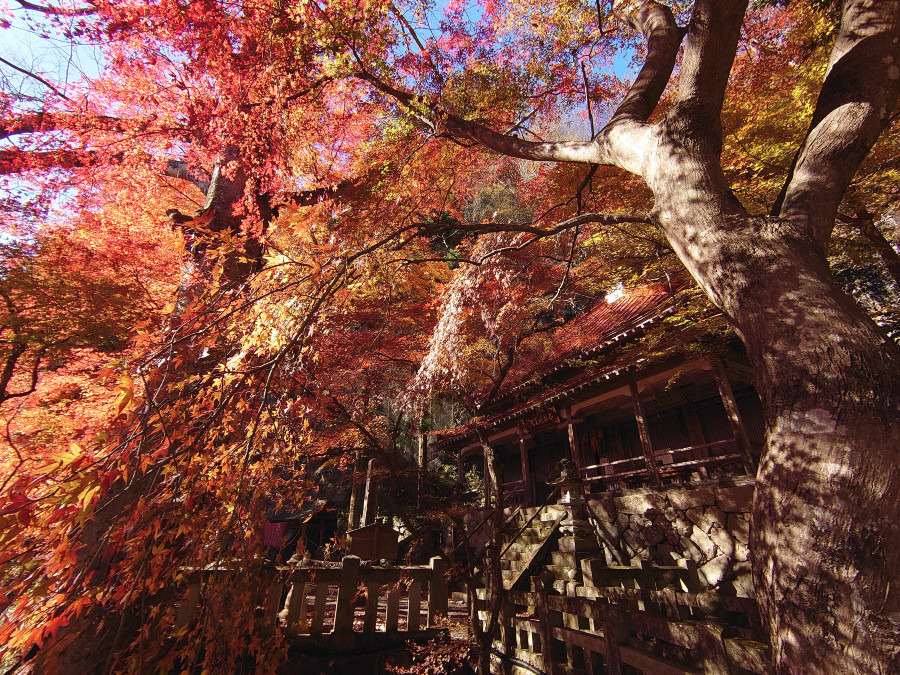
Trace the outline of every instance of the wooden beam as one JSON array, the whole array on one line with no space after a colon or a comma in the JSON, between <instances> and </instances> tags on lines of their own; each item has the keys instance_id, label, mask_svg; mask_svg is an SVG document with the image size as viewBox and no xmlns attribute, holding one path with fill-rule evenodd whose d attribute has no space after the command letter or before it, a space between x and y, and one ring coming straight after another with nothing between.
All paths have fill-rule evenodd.
<instances>
[{"instance_id":1,"label":"wooden beam","mask_svg":"<svg viewBox=\"0 0 900 675\"><path fill-rule=\"evenodd\" d=\"M571 406L565 407L566 417L566 421L571 459L580 471L584 463L578 446L576 432L572 414Z\"/></svg>"},{"instance_id":2,"label":"wooden beam","mask_svg":"<svg viewBox=\"0 0 900 675\"><path fill-rule=\"evenodd\" d=\"M524 482L523 489L523 506L527 507L532 505L534 500L533 489L533 481L529 470L528 455L526 444L526 439L520 424L518 431L518 439L520 455L522 478Z\"/></svg>"},{"instance_id":3,"label":"wooden beam","mask_svg":"<svg viewBox=\"0 0 900 675\"><path fill-rule=\"evenodd\" d=\"M650 433L636 383L631 383L629 386L643 452L650 475L650 481L652 486L657 487L660 485L660 481L652 445Z\"/></svg>"},{"instance_id":4,"label":"wooden beam","mask_svg":"<svg viewBox=\"0 0 900 675\"><path fill-rule=\"evenodd\" d=\"M749 476L756 476L756 466L750 450L750 441L730 385L727 378L722 362L718 360L712 360L710 363L715 380L742 458L745 470Z\"/></svg>"}]
</instances>

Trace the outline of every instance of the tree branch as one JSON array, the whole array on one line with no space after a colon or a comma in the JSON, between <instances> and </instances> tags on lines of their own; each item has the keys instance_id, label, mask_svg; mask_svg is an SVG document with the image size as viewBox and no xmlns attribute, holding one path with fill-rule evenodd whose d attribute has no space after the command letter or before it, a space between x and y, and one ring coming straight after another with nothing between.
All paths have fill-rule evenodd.
<instances>
[{"instance_id":1,"label":"tree branch","mask_svg":"<svg viewBox=\"0 0 900 675\"><path fill-rule=\"evenodd\" d=\"M646 122L657 105L670 78L677 58L678 49L685 33L677 25L670 9L652 1L639 3L633 10L634 3L629 0L618 0L614 4L614 9L623 20L644 36L647 41L647 57L634 83L616 110L608 127L623 119Z\"/></svg>"},{"instance_id":2,"label":"tree branch","mask_svg":"<svg viewBox=\"0 0 900 675\"><path fill-rule=\"evenodd\" d=\"M357 57L358 71L355 75L396 100L425 124L435 134L458 139L468 139L501 154L526 160L615 165L637 174L642 174L646 147L649 140L649 129L645 123L655 107L671 75L683 33L676 25L671 11L656 2L640 2L626 19L644 35L648 42L648 57L638 77L610 122L593 141L533 142L495 131L483 125L442 110L420 98L398 89L368 71ZM423 108L430 110L431 118L423 114Z\"/></svg>"},{"instance_id":3,"label":"tree branch","mask_svg":"<svg viewBox=\"0 0 900 675\"><path fill-rule=\"evenodd\" d=\"M97 12L97 9L92 2L90 7L74 8L69 9L39 5L32 3L27 0L14 0L24 9L39 12L49 16L80 16L89 15Z\"/></svg>"},{"instance_id":4,"label":"tree branch","mask_svg":"<svg viewBox=\"0 0 900 675\"><path fill-rule=\"evenodd\" d=\"M721 127L720 114L740 35L742 21L748 4L747 0L698 0L695 4L687 35L679 80L679 88L675 106L678 116L687 120L692 127L714 132L717 148L721 143Z\"/></svg>"},{"instance_id":5,"label":"tree branch","mask_svg":"<svg viewBox=\"0 0 900 675\"><path fill-rule=\"evenodd\" d=\"M2 149L0 153L0 175L8 175L22 173L27 171L54 168L68 169L92 166L98 164L98 159L92 152L79 152L71 150L59 150L39 152L32 152L15 149Z\"/></svg>"},{"instance_id":6,"label":"tree branch","mask_svg":"<svg viewBox=\"0 0 900 675\"><path fill-rule=\"evenodd\" d=\"M49 82L40 76L26 69L20 67L1 57L0 58L0 62L17 71L27 76L32 78L45 86L58 96L68 101L72 100Z\"/></svg>"},{"instance_id":7,"label":"tree branch","mask_svg":"<svg viewBox=\"0 0 900 675\"><path fill-rule=\"evenodd\" d=\"M187 162L176 160L168 160L164 174L168 176L188 181L197 187L206 195L210 185L210 180L205 180L197 176L194 171L203 168L197 166L191 167Z\"/></svg>"},{"instance_id":8,"label":"tree branch","mask_svg":"<svg viewBox=\"0 0 900 675\"><path fill-rule=\"evenodd\" d=\"M790 174L773 209L773 215L804 225L823 246L831 233L839 204L852 178L889 120L900 93L900 0L883 0L874 4L863 0L848 0L845 5L841 26L833 50L829 66L808 132L795 158Z\"/></svg>"}]
</instances>

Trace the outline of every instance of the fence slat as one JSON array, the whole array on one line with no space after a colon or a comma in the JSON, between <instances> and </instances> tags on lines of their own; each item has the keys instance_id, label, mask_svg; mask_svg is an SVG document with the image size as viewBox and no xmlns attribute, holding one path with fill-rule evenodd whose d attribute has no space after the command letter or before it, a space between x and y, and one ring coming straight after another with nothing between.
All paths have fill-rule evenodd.
<instances>
[{"instance_id":1,"label":"fence slat","mask_svg":"<svg viewBox=\"0 0 900 675\"><path fill-rule=\"evenodd\" d=\"M295 582L291 584L287 599L287 611L285 617L285 625L286 631L290 634L296 634L297 625L300 620L305 619L305 614L306 604L305 602L306 584L302 582ZM304 615L301 619L301 610Z\"/></svg>"},{"instance_id":2,"label":"fence slat","mask_svg":"<svg viewBox=\"0 0 900 675\"><path fill-rule=\"evenodd\" d=\"M349 633L353 631L354 608L351 602L357 592L359 581L360 558L353 556L345 556L342 561L341 576L337 596L334 618L333 632L337 634Z\"/></svg>"},{"instance_id":3,"label":"fence slat","mask_svg":"<svg viewBox=\"0 0 900 675\"><path fill-rule=\"evenodd\" d=\"M263 634L270 635L274 630L277 614L281 606L281 597L283 590L283 583L279 580L273 580L266 597L263 609Z\"/></svg>"},{"instance_id":4,"label":"fence slat","mask_svg":"<svg viewBox=\"0 0 900 675\"><path fill-rule=\"evenodd\" d=\"M381 584L377 582L366 582L366 592L367 596L364 619L364 633L372 633L376 632L377 624L377 613Z\"/></svg>"},{"instance_id":5,"label":"fence slat","mask_svg":"<svg viewBox=\"0 0 900 675\"><path fill-rule=\"evenodd\" d=\"M390 590L387 595L386 620L386 632L396 632L398 629L398 625L400 602L400 590Z\"/></svg>"},{"instance_id":6,"label":"fence slat","mask_svg":"<svg viewBox=\"0 0 900 675\"><path fill-rule=\"evenodd\" d=\"M325 610L329 588L327 582L318 582L315 588L315 596L314 613L312 619L310 630L310 634L319 634L323 633Z\"/></svg>"}]
</instances>

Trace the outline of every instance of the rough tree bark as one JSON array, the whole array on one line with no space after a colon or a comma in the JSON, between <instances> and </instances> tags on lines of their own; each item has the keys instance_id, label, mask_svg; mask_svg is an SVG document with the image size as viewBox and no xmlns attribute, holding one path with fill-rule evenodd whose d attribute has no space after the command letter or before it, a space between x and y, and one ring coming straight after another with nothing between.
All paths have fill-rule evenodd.
<instances>
[{"instance_id":1,"label":"rough tree bark","mask_svg":"<svg viewBox=\"0 0 900 675\"><path fill-rule=\"evenodd\" d=\"M834 284L824 252L840 203L852 177L888 121L900 90L900 1L848 0L814 117L772 216L751 217L731 192L722 171L720 114L747 0L697 0L688 29L675 102L661 123L646 123L671 75L685 31L677 26L670 10L656 2L618 1L616 6L647 41L649 55L637 80L609 124L591 142L534 143L507 136L452 115L438 114L437 130L451 137L469 139L500 153L531 160L613 164L641 176L655 194L654 217L684 264L712 301L727 315L746 345L767 417L767 448L759 468L753 512L753 569L759 604L772 642L774 670L779 673L900 673L900 560L892 546L900 540L900 473L897 456L900 440L900 349ZM409 95L361 74L386 93L407 104Z\"/></svg>"}]
</instances>

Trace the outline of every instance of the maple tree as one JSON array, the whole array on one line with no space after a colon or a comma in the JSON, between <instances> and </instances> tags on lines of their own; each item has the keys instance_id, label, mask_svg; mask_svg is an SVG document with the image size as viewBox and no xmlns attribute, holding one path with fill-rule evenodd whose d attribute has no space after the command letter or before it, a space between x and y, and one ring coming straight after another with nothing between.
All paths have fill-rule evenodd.
<instances>
[{"instance_id":1,"label":"maple tree","mask_svg":"<svg viewBox=\"0 0 900 675\"><path fill-rule=\"evenodd\" d=\"M509 366L517 345L579 293L595 294L606 284L669 271L673 252L746 343L766 412L769 443L759 471L753 520L753 573L778 672L886 672L896 665L897 512L897 346L834 284L824 255L836 220L856 226L891 267L893 248L875 223L894 207L895 129L886 134L900 86L900 7L896 1L829 3L747 8L747 2L489 2L477 9L452 1L439 13L426 3L108 2L41 4L16 0L17 10L37 15L64 38L102 46L107 65L99 77L65 84L28 71L48 88L41 101L3 94L0 175L37 184L33 209L47 211L57 199L108 256L99 269L128 265L139 281L152 277L152 313L133 301L143 293L116 274L65 268L50 276L56 235L10 235L42 265L10 267L11 299L56 289L64 310L41 313L20 356L14 319L4 355L22 394L41 384L29 375L53 349L97 347L150 313L127 343L133 358L109 407L116 422L101 430L99 421L77 446L44 438L4 474L2 551L5 622L0 633L8 649L51 671L57 657L81 669L137 670L150 659L165 667L221 667L249 654L261 669L273 668L283 651L254 634L247 579L262 570L260 519L271 502L301 503L318 489L300 458L329 455L348 468L359 449L391 458L406 414L395 406L431 344L465 392L481 389L472 373ZM225 561L248 573L222 578L220 593L187 636L172 634L171 592L191 568ZM643 65L631 85L610 72L615 55L627 49ZM113 225L135 217L144 214L135 242L156 242L142 251L124 246ZM172 231L184 249L163 254L158 237ZM514 254L495 267L490 241ZM532 284L511 283L526 268ZM538 262L515 262L518 248Z\"/></svg>"}]
</instances>

